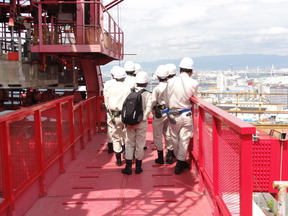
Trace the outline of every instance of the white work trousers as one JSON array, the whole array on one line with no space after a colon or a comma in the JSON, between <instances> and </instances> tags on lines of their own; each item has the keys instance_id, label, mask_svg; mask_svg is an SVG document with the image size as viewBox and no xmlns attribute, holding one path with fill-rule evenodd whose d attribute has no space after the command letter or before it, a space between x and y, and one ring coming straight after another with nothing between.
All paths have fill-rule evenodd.
<instances>
[{"instance_id":1,"label":"white work trousers","mask_svg":"<svg viewBox=\"0 0 288 216\"><path fill-rule=\"evenodd\" d=\"M108 143L112 143L112 139L111 134L112 129L110 128L112 128L112 124L113 124L110 116L108 112L107 113L107 141Z\"/></svg>"},{"instance_id":2,"label":"white work trousers","mask_svg":"<svg viewBox=\"0 0 288 216\"><path fill-rule=\"evenodd\" d=\"M163 134L165 142L165 147L169 150L173 150L173 148L170 133L169 122L168 118L166 114L164 114L161 118L156 118L155 116L152 123L153 129L153 137L154 143L158 151L163 151L162 136Z\"/></svg>"},{"instance_id":3,"label":"white work trousers","mask_svg":"<svg viewBox=\"0 0 288 216\"><path fill-rule=\"evenodd\" d=\"M142 160L144 156L144 149L143 149L146 143L146 136L148 125L148 121L146 120L144 121L142 121L138 124L133 126L127 125L126 129L127 135L127 140L125 154L125 158L128 160L132 160L134 156L134 151L135 153L135 158L138 160Z\"/></svg>"},{"instance_id":4,"label":"white work trousers","mask_svg":"<svg viewBox=\"0 0 288 216\"><path fill-rule=\"evenodd\" d=\"M113 148L114 152L119 153L122 151L123 139L123 138L125 135L125 134L124 130L125 126L122 121L121 118L121 116L117 116L119 117L115 117L115 124L112 123L111 131L111 135L113 143Z\"/></svg>"},{"instance_id":5,"label":"white work trousers","mask_svg":"<svg viewBox=\"0 0 288 216\"><path fill-rule=\"evenodd\" d=\"M174 153L177 159L181 161L185 161L186 159L187 151L190 140L193 136L193 126L192 115L188 116L186 115L191 112L186 112L179 115L175 115L176 124L170 124L171 137L173 146Z\"/></svg>"}]
</instances>

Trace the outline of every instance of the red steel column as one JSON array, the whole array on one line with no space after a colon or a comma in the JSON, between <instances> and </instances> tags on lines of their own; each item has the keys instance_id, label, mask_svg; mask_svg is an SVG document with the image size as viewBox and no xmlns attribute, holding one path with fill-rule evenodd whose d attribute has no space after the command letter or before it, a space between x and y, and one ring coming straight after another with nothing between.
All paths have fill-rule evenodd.
<instances>
[{"instance_id":1,"label":"red steel column","mask_svg":"<svg viewBox=\"0 0 288 216\"><path fill-rule=\"evenodd\" d=\"M9 125L6 121L0 124L1 130L1 141L2 147L1 145L2 153L2 163L4 182L3 186L4 190L4 199L8 204L7 215L12 216L15 207L14 204L14 197L12 179L12 164L11 153L10 144L9 133L10 135Z\"/></svg>"},{"instance_id":2,"label":"red steel column","mask_svg":"<svg viewBox=\"0 0 288 216\"><path fill-rule=\"evenodd\" d=\"M40 177L39 178L40 196L44 196L47 194L45 184L45 166L44 157L43 146L43 142L42 127L41 114L40 110L36 110L34 115L35 117L35 129L36 145L38 149L38 160Z\"/></svg>"},{"instance_id":3,"label":"red steel column","mask_svg":"<svg viewBox=\"0 0 288 216\"><path fill-rule=\"evenodd\" d=\"M56 108L56 112L57 128L58 146L58 153L60 157L59 158L59 164L60 172L63 173L65 172L64 159L64 155L63 138L63 133L62 128L63 130L62 123L62 108L61 103L57 103Z\"/></svg>"},{"instance_id":4,"label":"red steel column","mask_svg":"<svg viewBox=\"0 0 288 216\"><path fill-rule=\"evenodd\" d=\"M252 172L252 136L253 135L250 134L246 135L242 135L241 138L240 168L240 215L252 215L252 184Z\"/></svg>"}]
</instances>

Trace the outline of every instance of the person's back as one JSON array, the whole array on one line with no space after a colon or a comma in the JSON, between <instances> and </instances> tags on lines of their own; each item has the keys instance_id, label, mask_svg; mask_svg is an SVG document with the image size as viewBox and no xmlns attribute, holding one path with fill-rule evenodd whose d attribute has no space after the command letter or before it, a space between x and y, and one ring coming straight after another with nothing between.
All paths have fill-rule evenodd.
<instances>
[{"instance_id":1,"label":"person's back","mask_svg":"<svg viewBox=\"0 0 288 216\"><path fill-rule=\"evenodd\" d=\"M135 174L139 174L143 172L142 165L142 160L144 156L144 151L143 147L145 146L146 140L146 134L148 126L148 117L151 110L151 92L145 91L141 94L142 98L143 118L139 124L133 125L126 125L127 136L127 140L125 152L126 164L125 169L122 169L121 173L128 175L132 175L132 161L135 156L136 161L136 165ZM136 74L136 86L135 91L140 91L145 88L148 84L149 80L149 75L145 72L142 71Z\"/></svg>"},{"instance_id":2,"label":"person's back","mask_svg":"<svg viewBox=\"0 0 288 216\"><path fill-rule=\"evenodd\" d=\"M123 103L130 92L130 88L126 85L125 86L124 82L115 81L112 86L108 89L107 94L107 108L113 110L117 111L121 111Z\"/></svg>"},{"instance_id":3,"label":"person's back","mask_svg":"<svg viewBox=\"0 0 288 216\"><path fill-rule=\"evenodd\" d=\"M107 92L110 87L114 85L113 84L117 81L114 78L114 73L118 68L120 66L113 66L111 70L111 73L112 79L105 82L104 85L103 89L104 103L107 110ZM111 132L112 122L109 114L107 111L107 137L108 149L108 153L113 153L113 145L111 136Z\"/></svg>"},{"instance_id":4,"label":"person's back","mask_svg":"<svg viewBox=\"0 0 288 216\"><path fill-rule=\"evenodd\" d=\"M128 87L122 82L125 80L126 74L123 68L117 68L119 69L115 72L114 77L116 81L113 86L110 87L107 91L107 103L106 101L108 112L109 114L112 122L111 129L111 131L110 131L113 143L113 149L116 154L116 164L121 167L122 163L121 158L121 154L124 148L124 144L122 139L124 135L123 131L125 126L122 122L121 120L121 116L120 116L123 103L130 91L129 87Z\"/></svg>"},{"instance_id":5,"label":"person's back","mask_svg":"<svg viewBox=\"0 0 288 216\"><path fill-rule=\"evenodd\" d=\"M186 161L187 151L190 140L193 135L193 122L190 97L197 93L198 86L198 82L192 79L191 77L193 73L193 59L186 57L181 60L179 67L180 67L180 75L174 78L168 82L167 91L168 104L170 110L168 114L170 119L171 137L174 152L177 159L177 163L175 167L175 174L179 174L183 172L185 168L189 169L189 165Z\"/></svg>"},{"instance_id":6,"label":"person's back","mask_svg":"<svg viewBox=\"0 0 288 216\"><path fill-rule=\"evenodd\" d=\"M125 80L124 82L127 86L131 88L135 87L135 79L134 75L135 69L135 63L131 61L127 61L124 65L124 69L125 69L127 75Z\"/></svg>"},{"instance_id":7,"label":"person's back","mask_svg":"<svg viewBox=\"0 0 288 216\"><path fill-rule=\"evenodd\" d=\"M168 101L170 110L171 109L184 109L191 108L191 104L190 99L191 96L196 94L198 89L198 82L190 77L187 73L181 73L181 74L171 80L169 80L167 90L167 95L169 95L169 101Z\"/></svg>"},{"instance_id":8,"label":"person's back","mask_svg":"<svg viewBox=\"0 0 288 216\"><path fill-rule=\"evenodd\" d=\"M166 156L166 163L171 164L173 163L173 147L171 142L170 133L169 123L166 111L167 111L168 107L166 103L167 99L166 89L167 87L168 68L164 65L159 65L156 70L155 74L159 80L159 84L153 89L152 94L152 109L154 116L152 125L153 129L153 140L156 147L157 151L158 158L155 159L155 163L164 164L164 151L162 140L162 136L164 136L165 142L165 146L168 150Z\"/></svg>"}]
</instances>

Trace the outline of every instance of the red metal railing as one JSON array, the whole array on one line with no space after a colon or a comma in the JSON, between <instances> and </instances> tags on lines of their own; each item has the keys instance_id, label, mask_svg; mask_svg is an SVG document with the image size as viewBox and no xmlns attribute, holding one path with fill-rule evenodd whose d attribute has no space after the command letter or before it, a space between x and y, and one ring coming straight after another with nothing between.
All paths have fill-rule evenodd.
<instances>
[{"instance_id":1,"label":"red metal railing","mask_svg":"<svg viewBox=\"0 0 288 216\"><path fill-rule=\"evenodd\" d=\"M191 100L193 105L194 119L194 135L192 144L191 153L198 169L203 188L205 187L211 196L214 205L215 215L252 215L252 194L253 190L252 173L252 135L256 133L256 128L209 103L197 97L192 97Z\"/></svg>"},{"instance_id":2,"label":"red metal railing","mask_svg":"<svg viewBox=\"0 0 288 216\"><path fill-rule=\"evenodd\" d=\"M34 24L33 28L34 30L32 45L32 51L37 52L100 52L123 60L124 50L124 33L109 13L100 2L79 2L67 1L63 2L51 1L33 1L32 6L36 8L36 5L39 11L45 15L43 17L38 14L39 23L42 23L39 29L39 24ZM57 13L49 17L48 12L41 9L45 5L57 5L58 8L74 5L77 10L66 13ZM83 9L87 6L93 8L94 17L88 24L80 22L78 17L83 18L85 15ZM86 45L99 45L99 48L95 47L92 50L91 46L83 46Z\"/></svg>"},{"instance_id":3,"label":"red metal railing","mask_svg":"<svg viewBox=\"0 0 288 216\"><path fill-rule=\"evenodd\" d=\"M0 117L0 201L0 215L13 215L21 215L38 197L46 194L46 189L59 174L65 171L65 165L72 160L89 139L91 141L91 134L96 132L96 98L93 97L73 106L73 95L59 99L6 114ZM29 197L25 202L27 206L20 208L14 208L17 199L23 199L23 193L34 187L39 194L30 191ZM51 174L50 167L57 167L58 172L55 174Z\"/></svg>"},{"instance_id":4,"label":"red metal railing","mask_svg":"<svg viewBox=\"0 0 288 216\"><path fill-rule=\"evenodd\" d=\"M97 132L107 132L107 115L106 108L104 104L104 96L98 96L96 101L97 119Z\"/></svg>"}]
</instances>

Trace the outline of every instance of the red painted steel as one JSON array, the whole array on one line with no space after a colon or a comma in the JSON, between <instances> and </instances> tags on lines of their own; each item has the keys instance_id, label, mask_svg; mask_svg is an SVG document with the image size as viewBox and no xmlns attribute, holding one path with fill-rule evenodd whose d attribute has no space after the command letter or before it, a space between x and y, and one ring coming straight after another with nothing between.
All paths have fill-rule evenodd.
<instances>
[{"instance_id":1,"label":"red painted steel","mask_svg":"<svg viewBox=\"0 0 288 216\"><path fill-rule=\"evenodd\" d=\"M3 191L3 200L0 204L0 214L5 212L10 216L15 210L15 203L27 189L37 182L40 196L47 194L48 185L44 182L51 182L49 168L57 164L60 173L72 169L65 166L65 154L70 153L74 159L77 153L76 144L80 143L81 148L84 149L86 143L92 139L92 143L96 143L91 135L96 131L101 132L105 131L106 114L103 104L103 97L93 97L81 103L73 105L73 97L70 96L7 114L0 117L1 157L2 170L0 176L0 187ZM212 200L214 215L252 215L252 192L266 190L271 192L270 185L275 178L280 178L280 158L285 169L287 159L286 141L282 142L282 157L279 157L281 153L281 145L278 140L260 131L258 141L252 141L252 135L256 133L255 127L242 121L235 117L196 97L192 97L194 117L194 136L191 143L190 150L193 157L199 176L198 192L207 190ZM138 196L139 201L126 199L134 193L138 193L135 188L140 191L144 190L148 183L150 188L147 192L153 197L153 193L150 189L163 190L174 190L179 187L179 182L183 185L186 180L174 175L170 165L154 165L154 157L150 162L146 161L152 170L157 170L157 173L151 173L149 182L145 172L138 176L136 180L128 181L129 177L123 175L122 185L114 188L120 190L118 196L130 204L126 206L121 204L121 200L117 200L115 209L116 213L136 214L138 209L133 209L134 204L143 202L143 197ZM114 163L114 155L108 155L106 149L98 149L91 153L91 161L88 163L83 160L81 166L74 166L73 173L77 168L82 173L77 177L85 181L102 179L103 175L114 175L111 169L120 169ZM79 180L68 190L81 191L85 194L87 190L96 193L106 191L97 184L88 184ZM172 196L154 199L150 203L175 203L174 210L178 212L177 205L180 196ZM61 199L61 205L84 205L91 206L91 200L70 200ZM174 181L157 181L158 178L170 178ZM154 146L152 142L148 149L155 152ZM262 163L264 158L270 160L267 165ZM140 181L146 182L140 186L136 184ZM122 176L119 171L115 176ZM96 156L103 159L95 160ZM186 182L187 187L192 183ZM151 132L151 119L149 128ZM86 174L82 169L87 169ZM286 174L282 172L284 179ZM111 180L110 176L106 180Z\"/></svg>"},{"instance_id":2,"label":"red painted steel","mask_svg":"<svg viewBox=\"0 0 288 216\"><path fill-rule=\"evenodd\" d=\"M194 168L191 170L186 170L180 175L174 175L175 160L173 165L157 166L153 166L157 153L152 142L152 131L147 131L147 150L143 151L145 155L142 165L144 172L139 175L135 175L135 160L133 163L133 172L131 176L122 175L121 170L125 165L118 167L115 163L115 155L107 153L106 134L100 133L93 137L91 142L87 144L86 148L77 155L77 160L71 162L67 168L66 172L58 177L56 181L49 188L47 196L38 200L26 214L26 216L38 216L45 209L45 215L77 216L81 215L92 216L97 215L101 216L108 215L145 215L149 216L158 215L193 215L202 216L213 215L213 210L209 204L207 194L198 191L198 179ZM90 177L92 174L99 178L80 178L84 176Z\"/></svg>"},{"instance_id":3,"label":"red painted steel","mask_svg":"<svg viewBox=\"0 0 288 216\"><path fill-rule=\"evenodd\" d=\"M47 187L46 180L46 174L50 166L54 165L58 160L59 171L63 173L65 168L64 159L65 152L73 148L78 140L74 139L64 147L63 142L63 135L64 125L70 125L69 122L73 122L73 113L78 110L83 108L97 111L96 110L94 101L97 99L93 97L73 107L73 96L70 96L48 102L3 115L0 117L1 137L1 160L2 170L0 182L2 186L2 192L1 194L3 199L0 204L0 214L6 212L7 216L13 214L15 202L21 197L24 192L30 188L37 182L39 182L39 196L45 195ZM96 121L92 124L87 124L86 129L78 137L84 137L95 128ZM90 115L80 116L83 121L87 122L91 121ZM62 108L64 104L69 104L64 110ZM31 197L31 199L37 199L37 197ZM28 206L22 208L27 210Z\"/></svg>"},{"instance_id":4,"label":"red painted steel","mask_svg":"<svg viewBox=\"0 0 288 216\"><path fill-rule=\"evenodd\" d=\"M280 174L281 170L280 166L281 162L281 145L279 139L269 136L265 131L257 130L258 139L253 142L252 150L253 178L253 191L258 192L277 193L277 189L273 189L272 185L273 181L280 180ZM286 171L282 173L287 173Z\"/></svg>"},{"instance_id":5,"label":"red painted steel","mask_svg":"<svg viewBox=\"0 0 288 216\"><path fill-rule=\"evenodd\" d=\"M211 196L215 207L213 212L217 215L231 215L235 214L246 215L252 215L252 135L256 133L256 128L249 124L216 107L197 97L192 97L191 100L193 104L194 120L194 131L192 155L200 172L200 180L204 182L205 187Z\"/></svg>"}]
</instances>

